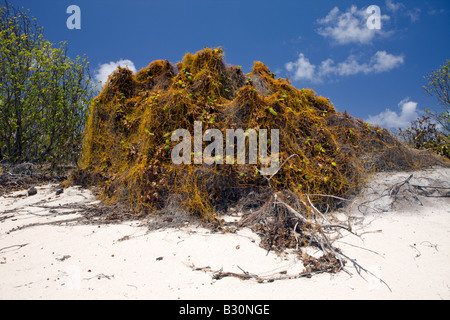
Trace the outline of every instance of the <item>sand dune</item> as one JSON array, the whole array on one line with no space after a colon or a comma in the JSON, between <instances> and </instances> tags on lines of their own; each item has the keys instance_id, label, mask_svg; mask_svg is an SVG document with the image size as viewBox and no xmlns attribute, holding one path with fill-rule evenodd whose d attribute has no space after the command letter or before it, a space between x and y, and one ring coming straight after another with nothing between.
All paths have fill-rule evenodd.
<instances>
[{"instance_id":1,"label":"sand dune","mask_svg":"<svg viewBox=\"0 0 450 320\"><path fill-rule=\"evenodd\" d=\"M347 271L336 274L321 274L308 278L290 279L266 283L229 277L214 281L212 272L199 271L194 268L241 273L246 272L269 278L278 275L295 275L303 270L303 265L291 251L281 255L259 248L259 237L249 229L243 229L235 233L218 233L189 223L182 227L149 231L145 221L129 221L116 224L86 224L76 204L94 205L97 201L90 191L76 187L66 188L62 194L56 196L55 185L37 186L37 195L27 196L26 190L6 195L0 198L0 299L450 299L450 201L448 197L450 178L450 169L433 169L419 172L382 173L377 175L351 206L335 214L337 218L350 221L357 236L345 232L335 244L369 271L359 274L349 261L346 266ZM230 221L240 217L225 217ZM400 185L409 178L408 183Z\"/></svg>"}]
</instances>

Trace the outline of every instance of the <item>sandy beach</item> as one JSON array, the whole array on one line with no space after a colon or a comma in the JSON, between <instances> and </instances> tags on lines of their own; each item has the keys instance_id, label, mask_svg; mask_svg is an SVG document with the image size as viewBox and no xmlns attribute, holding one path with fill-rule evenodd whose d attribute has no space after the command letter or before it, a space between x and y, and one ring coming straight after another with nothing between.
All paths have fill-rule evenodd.
<instances>
[{"instance_id":1,"label":"sandy beach","mask_svg":"<svg viewBox=\"0 0 450 320\"><path fill-rule=\"evenodd\" d=\"M417 172L382 173L375 176L351 206L335 214L340 219L351 221L353 230L358 236L345 232L334 244L369 271L360 273L348 262L345 271L334 274L319 274L310 278L288 279L266 283L229 277L216 280L212 277L213 273L200 270L220 270L239 273L246 272L268 277L283 274L298 274L304 267L293 251L278 255L258 247L259 237L249 229L242 229L234 233L213 232L193 224L186 224L182 227L149 231L145 220L108 224L85 224L81 214L66 204L80 204L93 205L99 202L89 190L78 187L71 187L56 195L56 185L36 186L37 194L29 197L26 190L15 192L0 197L0 299L268 299L450 299L450 199L435 192L437 187L448 192L450 177L450 169L431 169ZM396 203L383 192L395 190L391 187L408 179L408 186L399 191ZM239 220L239 216L226 216L227 221Z\"/></svg>"}]
</instances>

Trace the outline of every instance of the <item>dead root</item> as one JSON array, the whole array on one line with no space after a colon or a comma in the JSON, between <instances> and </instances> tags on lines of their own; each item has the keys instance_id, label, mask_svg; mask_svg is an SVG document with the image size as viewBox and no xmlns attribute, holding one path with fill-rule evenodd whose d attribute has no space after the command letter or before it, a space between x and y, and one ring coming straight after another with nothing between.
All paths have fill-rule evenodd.
<instances>
[{"instance_id":1,"label":"dead root","mask_svg":"<svg viewBox=\"0 0 450 320\"><path fill-rule=\"evenodd\" d=\"M304 200L298 195L288 191L273 193L265 203L258 211L243 218L242 222L239 225L239 229L247 225L262 237L261 246L267 250L283 251L284 249L293 248L297 249L305 247L312 246L321 250L324 254L333 253L332 238L328 235L339 229L353 233L350 226L332 222L313 205L308 195L304 195Z\"/></svg>"},{"instance_id":2,"label":"dead root","mask_svg":"<svg viewBox=\"0 0 450 320\"><path fill-rule=\"evenodd\" d=\"M234 277L244 280L255 280L259 283L271 282L279 280L303 278L322 273L336 273L343 271L351 275L350 271L346 267L348 260L359 275L368 274L376 278L390 289L386 282L382 280L351 258L346 255L338 248L334 246L334 241L340 237L342 231L358 236L352 229L350 223L345 224L322 212L314 206L308 193L302 197L288 191L274 192L256 212L249 213L243 217L237 228L249 227L259 235L261 239L260 246L268 251L273 250L279 252L289 249L294 249L304 266L303 271L297 274L289 275L285 272L268 276L264 276L248 272L241 269L243 273L238 273L219 270L213 270L209 267L200 267L190 266L193 270L211 273L214 280L219 280L225 277ZM306 253L306 248L313 248L323 254L317 258Z\"/></svg>"}]
</instances>

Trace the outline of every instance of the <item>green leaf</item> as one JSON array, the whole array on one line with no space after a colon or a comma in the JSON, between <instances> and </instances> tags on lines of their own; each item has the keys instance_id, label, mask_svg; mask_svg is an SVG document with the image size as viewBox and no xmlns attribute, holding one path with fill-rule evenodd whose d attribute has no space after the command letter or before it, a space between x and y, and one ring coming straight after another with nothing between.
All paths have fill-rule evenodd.
<instances>
[{"instance_id":1,"label":"green leaf","mask_svg":"<svg viewBox=\"0 0 450 320\"><path fill-rule=\"evenodd\" d=\"M270 109L269 107L269 112L275 116L277 116L278 115L276 111L271 107Z\"/></svg>"}]
</instances>

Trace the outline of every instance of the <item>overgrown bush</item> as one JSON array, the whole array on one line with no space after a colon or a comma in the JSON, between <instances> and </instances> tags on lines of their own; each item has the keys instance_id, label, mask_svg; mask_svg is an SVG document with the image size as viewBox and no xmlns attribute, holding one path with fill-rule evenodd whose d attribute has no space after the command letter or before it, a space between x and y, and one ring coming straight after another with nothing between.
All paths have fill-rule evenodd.
<instances>
[{"instance_id":1,"label":"overgrown bush","mask_svg":"<svg viewBox=\"0 0 450 320\"><path fill-rule=\"evenodd\" d=\"M320 96L310 89L296 89L287 79L277 78L262 62L255 62L251 72L245 75L240 68L225 64L223 50L206 48L194 54L188 53L176 66L165 60L154 61L134 75L129 69L119 68L111 74L101 93L92 102L79 168L72 177L75 184L98 184L104 191L102 195L107 202L124 204L139 215L174 208L214 221L217 213L224 212L242 201L246 202L251 193L264 200L251 201L254 206L269 199L271 194L276 194L279 202L280 192L289 191L292 199L309 194L316 208L326 210L335 205L334 200L320 195L348 196L362 186L370 173L375 171L412 169L436 163L435 158L407 147L385 129L370 125L346 113L341 114L336 111L329 99ZM216 129L225 134L228 129L245 131L252 129L258 132L262 129L279 129L279 170L272 176L262 176L260 170L266 165L259 160L256 165L247 161L243 164L228 162L211 163L174 164L171 159L171 153L178 143L169 138L174 131L181 128L193 134L195 121L202 122L202 134L209 129ZM205 139L201 145L201 151L212 146ZM266 138L267 148L273 152L270 139ZM197 152L190 152L189 158L198 156Z\"/></svg>"}]
</instances>

